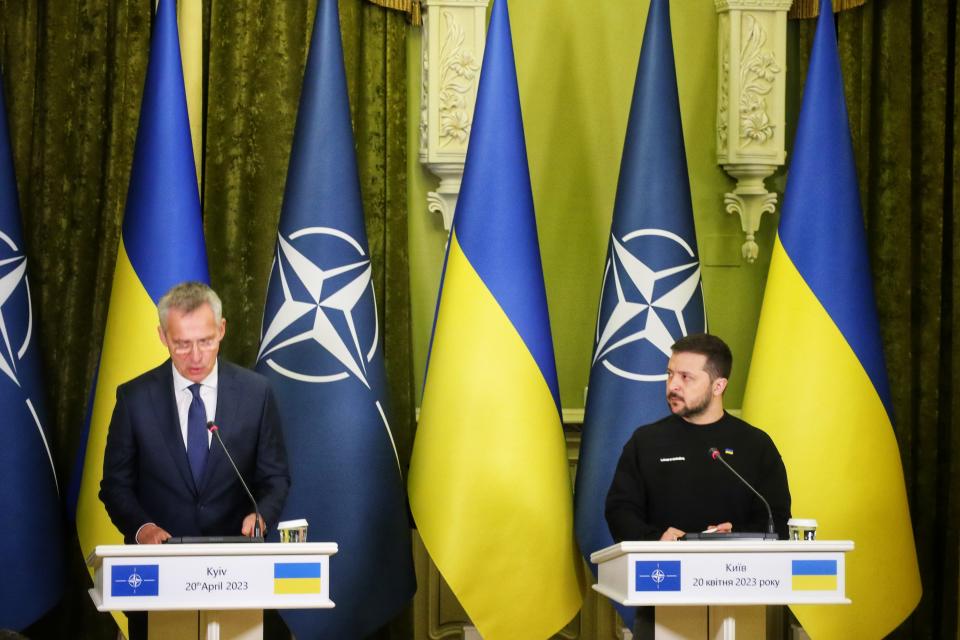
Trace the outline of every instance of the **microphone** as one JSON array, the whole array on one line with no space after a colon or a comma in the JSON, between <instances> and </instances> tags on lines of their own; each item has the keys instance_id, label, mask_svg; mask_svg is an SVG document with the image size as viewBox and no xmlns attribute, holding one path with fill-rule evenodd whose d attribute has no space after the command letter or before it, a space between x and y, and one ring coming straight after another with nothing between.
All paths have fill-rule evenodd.
<instances>
[{"instance_id":1,"label":"microphone","mask_svg":"<svg viewBox=\"0 0 960 640\"><path fill-rule=\"evenodd\" d=\"M255 499L244 480L227 448L224 443L219 433L219 427L212 421L207 421L207 429L215 436L236 474L243 488L253 505L254 509L255 519L253 533L253 538L259 538L263 541L263 536L260 527L260 516L257 504Z\"/></svg>"},{"instance_id":2,"label":"microphone","mask_svg":"<svg viewBox=\"0 0 960 640\"><path fill-rule=\"evenodd\" d=\"M779 538L775 530L774 521L771 508L767 500L723 458L717 447L711 447L709 451L711 458L720 462L757 496L762 502L766 508L768 515L768 529L767 534L772 534L774 540Z\"/></svg>"}]
</instances>

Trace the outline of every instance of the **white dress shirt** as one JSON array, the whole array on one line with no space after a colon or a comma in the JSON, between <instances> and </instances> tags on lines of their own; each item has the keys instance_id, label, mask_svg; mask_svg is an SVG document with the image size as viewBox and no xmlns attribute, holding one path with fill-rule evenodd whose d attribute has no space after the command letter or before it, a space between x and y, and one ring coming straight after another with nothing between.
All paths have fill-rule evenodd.
<instances>
[{"instance_id":1,"label":"white dress shirt","mask_svg":"<svg viewBox=\"0 0 960 640\"><path fill-rule=\"evenodd\" d=\"M185 450L187 446L188 412L193 399L193 395L189 387L195 383L181 375L172 363L174 388L180 427ZM215 361L212 371L205 379L201 381L200 396L206 411L207 421L214 420L216 415L217 401L218 369L218 361ZM212 434L208 430L208 446L211 444Z\"/></svg>"}]
</instances>

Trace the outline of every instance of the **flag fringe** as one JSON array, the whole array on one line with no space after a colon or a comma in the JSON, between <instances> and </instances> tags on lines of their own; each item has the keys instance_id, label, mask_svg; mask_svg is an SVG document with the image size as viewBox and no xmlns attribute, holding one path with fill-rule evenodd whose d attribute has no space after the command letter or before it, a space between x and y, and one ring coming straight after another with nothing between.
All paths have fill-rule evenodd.
<instances>
[{"instance_id":1,"label":"flag fringe","mask_svg":"<svg viewBox=\"0 0 960 640\"><path fill-rule=\"evenodd\" d=\"M794 0L793 5L788 14L788 18L793 19L803 19L816 18L819 14L819 0ZM834 13L860 7L868 0L832 0Z\"/></svg>"},{"instance_id":2,"label":"flag fringe","mask_svg":"<svg viewBox=\"0 0 960 640\"><path fill-rule=\"evenodd\" d=\"M373 4L386 8L404 12L408 14L409 19L412 25L417 26L421 26L421 6L419 0L367 0Z\"/></svg>"}]
</instances>

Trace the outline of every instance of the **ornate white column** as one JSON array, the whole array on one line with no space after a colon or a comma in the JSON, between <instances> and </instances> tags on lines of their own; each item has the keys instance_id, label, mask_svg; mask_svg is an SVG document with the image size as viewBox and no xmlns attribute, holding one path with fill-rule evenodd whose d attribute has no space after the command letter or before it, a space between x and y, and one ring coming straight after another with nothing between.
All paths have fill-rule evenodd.
<instances>
[{"instance_id":1,"label":"ornate white column","mask_svg":"<svg viewBox=\"0 0 960 640\"><path fill-rule=\"evenodd\" d=\"M439 188L427 195L429 211L441 214L445 228L449 230L458 198L474 108L485 39L487 6L489 0L422 0L423 31L422 36L422 73L420 139L420 162L440 179Z\"/></svg>"},{"instance_id":2,"label":"ornate white column","mask_svg":"<svg viewBox=\"0 0 960 640\"><path fill-rule=\"evenodd\" d=\"M747 239L742 247L742 256L751 263L757 258L759 249L754 237L764 213L772 213L776 208L777 194L767 191L763 181L785 163L786 14L793 0L715 0L718 17L719 72L718 87L717 148L718 162L728 174L737 180L736 188L724 196L726 212L740 215L741 225Z\"/></svg>"}]
</instances>

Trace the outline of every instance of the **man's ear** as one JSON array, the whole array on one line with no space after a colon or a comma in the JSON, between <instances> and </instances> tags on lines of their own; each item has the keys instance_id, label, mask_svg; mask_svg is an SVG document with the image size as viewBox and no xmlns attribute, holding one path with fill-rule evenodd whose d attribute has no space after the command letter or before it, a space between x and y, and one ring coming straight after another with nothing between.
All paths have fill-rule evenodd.
<instances>
[{"instance_id":1,"label":"man's ear","mask_svg":"<svg viewBox=\"0 0 960 640\"><path fill-rule=\"evenodd\" d=\"M713 381L712 385L712 389L713 395L718 396L723 395L728 383L728 379L721 377Z\"/></svg>"},{"instance_id":2,"label":"man's ear","mask_svg":"<svg viewBox=\"0 0 960 640\"><path fill-rule=\"evenodd\" d=\"M158 325L157 329L158 335L159 338L162 344L166 347L168 347L167 340L164 332L162 326Z\"/></svg>"}]
</instances>

